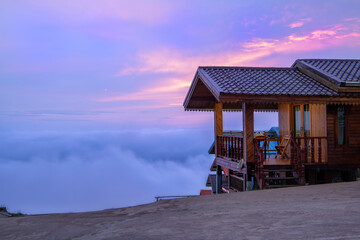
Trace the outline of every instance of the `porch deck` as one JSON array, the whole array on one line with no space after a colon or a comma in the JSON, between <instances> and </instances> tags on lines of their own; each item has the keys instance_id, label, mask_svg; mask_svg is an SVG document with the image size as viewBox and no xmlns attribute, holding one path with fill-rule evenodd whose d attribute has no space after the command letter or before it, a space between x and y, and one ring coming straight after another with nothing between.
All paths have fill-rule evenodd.
<instances>
[{"instance_id":1,"label":"porch deck","mask_svg":"<svg viewBox=\"0 0 360 240\"><path fill-rule=\"evenodd\" d=\"M290 165L290 159L284 158L282 158L282 159L278 157L279 158L275 158L275 156L269 156L271 157L267 157L264 161L263 164L266 165Z\"/></svg>"}]
</instances>

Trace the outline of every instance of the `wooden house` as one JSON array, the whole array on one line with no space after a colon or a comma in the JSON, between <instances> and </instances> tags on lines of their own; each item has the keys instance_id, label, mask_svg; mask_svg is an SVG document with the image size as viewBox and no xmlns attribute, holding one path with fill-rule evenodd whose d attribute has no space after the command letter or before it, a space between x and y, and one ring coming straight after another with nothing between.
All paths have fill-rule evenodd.
<instances>
[{"instance_id":1,"label":"wooden house","mask_svg":"<svg viewBox=\"0 0 360 240\"><path fill-rule=\"evenodd\" d=\"M198 68L183 105L186 111L214 111L215 160L216 176L216 193L224 192L222 171L228 171L227 185L229 190L245 191L249 180L256 179L256 184L260 189L296 185L311 184L355 179L356 168L360 168L360 60L332 59L298 59L291 67L285 68L253 67L202 67ZM278 112L279 125L279 138L268 138L264 136L254 136L254 111L273 111ZM223 134L223 111L242 111L243 135ZM276 141L278 145L278 157L267 152L266 146L269 141Z\"/></svg>"}]
</instances>

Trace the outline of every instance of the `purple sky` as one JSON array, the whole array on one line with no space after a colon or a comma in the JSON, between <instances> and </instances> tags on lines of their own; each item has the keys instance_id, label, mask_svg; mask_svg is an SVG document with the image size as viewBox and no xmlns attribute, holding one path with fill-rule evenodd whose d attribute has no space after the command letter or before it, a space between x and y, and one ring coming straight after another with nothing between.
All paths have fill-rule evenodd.
<instances>
[{"instance_id":1,"label":"purple sky","mask_svg":"<svg viewBox=\"0 0 360 240\"><path fill-rule=\"evenodd\" d=\"M66 211L86 210L129 205L149 201L154 194L196 193L203 184L208 171L209 157L205 154L212 139L212 113L184 112L182 103L198 65L275 66L290 66L297 58L360 58L360 2L356 0L292 1L130 1L110 0L94 1L46 0L12 1L0 1L0 128L2 136L0 143L0 179L7 185L0 185L0 204L28 212ZM123 181L112 169L121 168L122 158L133 159L134 164L126 167L137 172L137 164L152 162L148 167L141 167L137 174L141 175L138 185L132 187L134 194L125 201L121 194L110 203L84 205L82 199L88 199L90 192L87 182L91 179L104 189L114 180L119 187ZM64 191L61 196L83 191L77 200L70 201L68 206L55 201L47 207L37 197L52 187L46 184L49 171L51 176L59 176L55 185ZM255 119L255 129L266 129L277 124L277 114L256 114ZM225 117L225 129L241 129L241 113L227 113ZM20 201L24 196L15 194L31 188L29 178L34 180L32 192L26 201ZM49 191L47 204L60 196L56 192ZM155 175L160 182L153 180L145 187L140 183ZM93 178L97 163L104 174ZM121 190L112 185L105 195ZM189 183L181 188L174 187L182 180ZM184 169L173 176L167 176L168 172ZM196 159L195 165L187 164L190 159ZM1 198L1 192L6 192L9 198ZM68 190L69 182L78 182ZM199 172L195 171L200 165L205 167ZM79 175L74 169L84 169ZM95 165L87 164L86 160L93 161ZM16 172L25 177L14 177ZM131 141L126 141L128 135L132 136ZM198 176L194 180L194 170ZM147 193L146 197L138 192Z\"/></svg>"},{"instance_id":2,"label":"purple sky","mask_svg":"<svg viewBox=\"0 0 360 240\"><path fill-rule=\"evenodd\" d=\"M198 65L283 66L289 66L298 58L358 58L360 51L360 1L355 1L229 1L151 1L120 1L116 0L92 1L57 1L38 0L34 1L0 1L0 99L1 129L48 129L69 128L73 129L152 128L196 127L208 122L209 114L184 113L181 104Z\"/></svg>"}]
</instances>

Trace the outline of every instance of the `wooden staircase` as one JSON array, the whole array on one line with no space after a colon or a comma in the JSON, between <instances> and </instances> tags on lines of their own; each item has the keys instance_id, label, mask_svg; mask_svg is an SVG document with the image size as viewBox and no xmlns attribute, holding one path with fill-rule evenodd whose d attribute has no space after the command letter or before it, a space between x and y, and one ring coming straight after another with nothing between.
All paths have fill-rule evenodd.
<instances>
[{"instance_id":1,"label":"wooden staircase","mask_svg":"<svg viewBox=\"0 0 360 240\"><path fill-rule=\"evenodd\" d=\"M301 180L297 173L296 173L293 165L286 165L282 166L272 165L265 165L263 171L263 184L262 189L281 188L286 187L290 187L303 185Z\"/></svg>"},{"instance_id":2,"label":"wooden staircase","mask_svg":"<svg viewBox=\"0 0 360 240\"><path fill-rule=\"evenodd\" d=\"M255 149L254 162L255 166L254 170L254 174L256 178L259 188L262 189L277 188L298 186L305 185L305 168L304 163L307 155L306 148L301 148L299 143L296 142L294 136L292 136L290 142L291 150L290 159L290 164L264 164L264 153L261 147L257 143L254 138L254 151Z\"/></svg>"}]
</instances>

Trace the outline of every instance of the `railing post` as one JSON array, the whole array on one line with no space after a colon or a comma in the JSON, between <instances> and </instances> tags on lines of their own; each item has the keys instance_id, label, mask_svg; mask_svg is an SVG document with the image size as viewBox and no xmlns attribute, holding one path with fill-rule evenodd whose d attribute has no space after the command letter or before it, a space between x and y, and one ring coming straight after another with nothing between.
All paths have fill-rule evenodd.
<instances>
[{"instance_id":1,"label":"railing post","mask_svg":"<svg viewBox=\"0 0 360 240\"><path fill-rule=\"evenodd\" d=\"M303 162L303 164L308 162L308 140L306 137L304 140L305 154L305 159L304 157L302 164Z\"/></svg>"},{"instance_id":2,"label":"railing post","mask_svg":"<svg viewBox=\"0 0 360 240\"><path fill-rule=\"evenodd\" d=\"M216 194L218 194L222 193L222 171L221 166L217 165L216 168Z\"/></svg>"},{"instance_id":3,"label":"railing post","mask_svg":"<svg viewBox=\"0 0 360 240\"><path fill-rule=\"evenodd\" d=\"M261 189L263 189L265 184L264 173L264 168L263 164L264 160L264 154L261 150L260 153L260 172L259 176L260 174L259 178L261 179Z\"/></svg>"},{"instance_id":4,"label":"railing post","mask_svg":"<svg viewBox=\"0 0 360 240\"><path fill-rule=\"evenodd\" d=\"M311 138L311 163L315 163L315 151L314 142L314 138Z\"/></svg>"},{"instance_id":5,"label":"railing post","mask_svg":"<svg viewBox=\"0 0 360 240\"><path fill-rule=\"evenodd\" d=\"M301 151L301 156L300 160L301 159L298 164L299 169L299 171L303 163L305 163L306 153L307 155L307 149L305 148L304 147Z\"/></svg>"},{"instance_id":6,"label":"railing post","mask_svg":"<svg viewBox=\"0 0 360 240\"><path fill-rule=\"evenodd\" d=\"M322 150L321 144L321 140L319 137L318 142L318 163L321 163L322 159L322 154L321 150Z\"/></svg>"},{"instance_id":7,"label":"railing post","mask_svg":"<svg viewBox=\"0 0 360 240\"><path fill-rule=\"evenodd\" d=\"M295 143L293 135L291 135L290 146L290 164L294 164L295 158Z\"/></svg>"}]
</instances>

